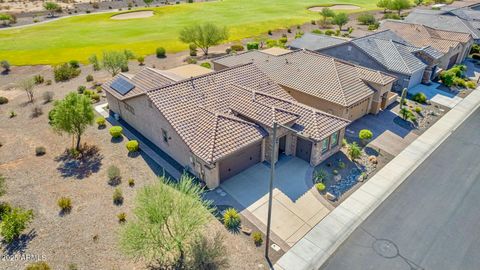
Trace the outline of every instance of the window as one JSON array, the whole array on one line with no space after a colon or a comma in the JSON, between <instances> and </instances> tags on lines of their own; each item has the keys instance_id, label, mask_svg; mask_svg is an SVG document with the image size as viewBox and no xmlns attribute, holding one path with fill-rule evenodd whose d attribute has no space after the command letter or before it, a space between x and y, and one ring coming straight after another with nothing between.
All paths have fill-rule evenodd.
<instances>
[{"instance_id":1,"label":"window","mask_svg":"<svg viewBox=\"0 0 480 270\"><path fill-rule=\"evenodd\" d=\"M166 130L162 129L162 133L163 141L168 144L168 135Z\"/></svg>"},{"instance_id":2,"label":"window","mask_svg":"<svg viewBox=\"0 0 480 270\"><path fill-rule=\"evenodd\" d=\"M134 109L134 108L126 103L124 103L124 108L128 111L133 114L135 114Z\"/></svg>"},{"instance_id":3,"label":"window","mask_svg":"<svg viewBox=\"0 0 480 270\"><path fill-rule=\"evenodd\" d=\"M338 145L338 138L339 136L338 131L334 133L331 137L331 146L334 147Z\"/></svg>"},{"instance_id":4,"label":"window","mask_svg":"<svg viewBox=\"0 0 480 270\"><path fill-rule=\"evenodd\" d=\"M326 152L328 150L329 142L329 138L327 138L323 140L322 143L322 153Z\"/></svg>"}]
</instances>

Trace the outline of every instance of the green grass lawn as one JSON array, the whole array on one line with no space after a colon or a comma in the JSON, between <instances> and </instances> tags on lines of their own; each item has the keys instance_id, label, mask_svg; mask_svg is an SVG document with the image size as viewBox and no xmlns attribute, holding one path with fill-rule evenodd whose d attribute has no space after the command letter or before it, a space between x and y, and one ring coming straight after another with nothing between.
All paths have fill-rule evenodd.
<instances>
[{"instance_id":1,"label":"green grass lawn","mask_svg":"<svg viewBox=\"0 0 480 270\"><path fill-rule=\"evenodd\" d=\"M185 26L197 23L210 22L227 26L230 32L230 40L238 40L266 33L270 29L279 29L321 18L318 14L307 10L309 6L340 3L338 1L324 0L222 0L224 1L176 5L154 8L155 15L148 18L124 20L111 20L111 16L118 13L98 14L72 17L30 27L0 31L0 59L6 59L14 65L57 64L73 59L84 61L92 54L100 54L104 50L119 50L128 49L140 55L153 54L156 47L165 47L169 53L183 50L188 47L178 40L178 33ZM341 0L341 4L353 4L361 6L364 10L376 8L374 0Z\"/></svg>"}]
</instances>

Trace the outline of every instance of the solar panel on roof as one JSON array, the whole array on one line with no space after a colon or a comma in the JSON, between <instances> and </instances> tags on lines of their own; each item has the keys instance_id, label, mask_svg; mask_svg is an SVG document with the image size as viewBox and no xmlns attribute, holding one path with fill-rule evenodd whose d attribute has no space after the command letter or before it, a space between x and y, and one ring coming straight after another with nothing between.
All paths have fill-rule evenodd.
<instances>
[{"instance_id":1,"label":"solar panel on roof","mask_svg":"<svg viewBox=\"0 0 480 270\"><path fill-rule=\"evenodd\" d=\"M131 83L122 77L118 77L111 85L110 87L116 91L123 96L133 89L135 86Z\"/></svg>"}]
</instances>

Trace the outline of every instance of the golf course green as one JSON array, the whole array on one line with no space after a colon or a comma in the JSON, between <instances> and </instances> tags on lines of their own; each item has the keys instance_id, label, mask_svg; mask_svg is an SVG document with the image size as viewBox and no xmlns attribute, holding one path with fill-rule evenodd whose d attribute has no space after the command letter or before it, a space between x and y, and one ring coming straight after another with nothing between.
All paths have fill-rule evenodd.
<instances>
[{"instance_id":1,"label":"golf course green","mask_svg":"<svg viewBox=\"0 0 480 270\"><path fill-rule=\"evenodd\" d=\"M169 52L176 52L186 49L188 45L181 43L178 39L178 34L183 27L194 24L209 22L228 27L231 41L264 34L270 29L279 29L307 22L313 19L320 19L318 13L308 11L308 7L315 6L341 4L359 5L362 9L356 10L348 10L344 12L355 12L376 9L375 1L369 0L343 0L339 2L327 0L278 0L274 1L260 0L225 0L221 1L173 5L147 9L155 11L152 17L121 20L114 20L110 17L123 12L117 12L76 16L57 20L50 22L21 28L4 30L0 31L0 60L5 59L14 65L58 64L74 59L85 62L91 54L100 54L104 50L119 50L128 49L139 55L153 54L156 47L164 47Z\"/></svg>"}]
</instances>

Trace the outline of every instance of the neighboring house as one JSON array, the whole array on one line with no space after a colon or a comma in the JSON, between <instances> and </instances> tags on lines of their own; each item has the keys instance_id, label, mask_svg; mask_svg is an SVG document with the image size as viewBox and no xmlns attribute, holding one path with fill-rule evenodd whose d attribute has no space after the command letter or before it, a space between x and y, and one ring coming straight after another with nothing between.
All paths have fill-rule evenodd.
<instances>
[{"instance_id":1,"label":"neighboring house","mask_svg":"<svg viewBox=\"0 0 480 270\"><path fill-rule=\"evenodd\" d=\"M294 50L299 49L307 49L313 51L319 51L325 48L346 43L350 41L350 39L319 34L310 33L306 33L299 38L295 39L290 43L289 48Z\"/></svg>"},{"instance_id":2,"label":"neighboring house","mask_svg":"<svg viewBox=\"0 0 480 270\"><path fill-rule=\"evenodd\" d=\"M343 39L336 45L317 47L316 51L376 70L391 74L399 79L393 85L393 90L400 91L404 88L410 88L422 83L429 83L437 74L437 67L443 54L430 46L420 48L412 45L391 31L382 31L366 36L346 41ZM336 37L325 37L328 39L333 39ZM302 44L309 44L303 40Z\"/></svg>"},{"instance_id":3,"label":"neighboring house","mask_svg":"<svg viewBox=\"0 0 480 270\"><path fill-rule=\"evenodd\" d=\"M448 69L455 65L463 62L468 55L472 46L474 43L473 37L469 34L465 33L448 31L435 29L427 26L400 21L392 20L386 20L382 22L380 29L392 31L411 44L417 47L427 47L429 46L444 54L439 61L439 67L443 69Z\"/></svg>"},{"instance_id":4,"label":"neighboring house","mask_svg":"<svg viewBox=\"0 0 480 270\"><path fill-rule=\"evenodd\" d=\"M314 166L338 151L349 121L309 107L294 100L278 85L264 74L253 64L246 64L211 73L211 70L202 71L192 67L162 71L146 68L134 76L119 74L102 86L106 93L110 111L121 118L195 175L204 181L209 188L217 187L221 182L257 163L264 161L277 161L280 154L297 156ZM271 159L271 134L274 121L289 126L309 139L300 138L297 133L280 128L278 132L279 142ZM207 73L190 79L185 71L189 69L194 73Z\"/></svg>"},{"instance_id":5,"label":"neighboring house","mask_svg":"<svg viewBox=\"0 0 480 270\"><path fill-rule=\"evenodd\" d=\"M461 8L462 9L448 10L428 10L416 9L405 18L405 22L424 25L436 29L448 31L465 33L472 35L472 36L476 43L480 43L480 11Z\"/></svg>"},{"instance_id":6,"label":"neighboring house","mask_svg":"<svg viewBox=\"0 0 480 270\"><path fill-rule=\"evenodd\" d=\"M295 100L312 107L352 121L357 119L369 113L375 114L384 109L395 100L395 95L390 91L395 78L386 74L311 51L305 50L298 50L294 51L284 50L283 54L271 54L272 48L261 51L256 50L218 58L213 60L214 70L220 70L240 64L253 63L265 74L285 89ZM276 53L279 49L274 49Z\"/></svg>"}]
</instances>

